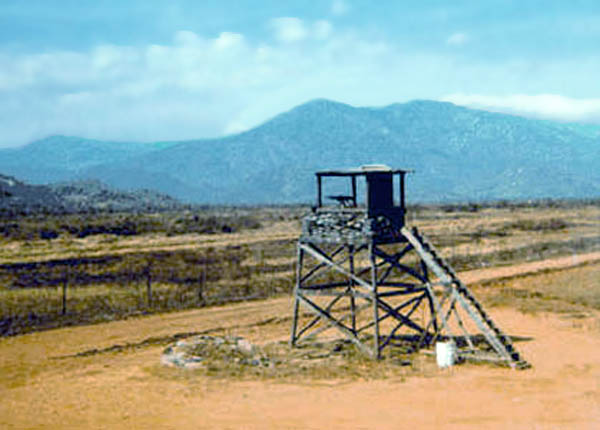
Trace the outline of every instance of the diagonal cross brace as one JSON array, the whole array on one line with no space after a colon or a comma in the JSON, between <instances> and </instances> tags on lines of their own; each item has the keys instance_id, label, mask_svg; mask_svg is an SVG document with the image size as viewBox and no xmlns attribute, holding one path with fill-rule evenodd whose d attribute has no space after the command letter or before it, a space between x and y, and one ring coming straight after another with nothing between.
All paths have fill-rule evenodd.
<instances>
[{"instance_id":1,"label":"diagonal cross brace","mask_svg":"<svg viewBox=\"0 0 600 430\"><path fill-rule=\"evenodd\" d=\"M301 302L317 315L327 320L330 324L334 326L351 341L362 351L368 355L372 357L376 355L375 353L362 343L350 329L334 318L329 313L325 311L310 300L303 296L299 295L298 298Z\"/></svg>"},{"instance_id":2,"label":"diagonal cross brace","mask_svg":"<svg viewBox=\"0 0 600 430\"><path fill-rule=\"evenodd\" d=\"M328 265L333 269L346 276L355 282L368 290L373 291L373 286L362 279L353 274L332 260L327 256L317 250L311 246L302 243L299 244L300 248L312 256L316 259Z\"/></svg>"}]
</instances>

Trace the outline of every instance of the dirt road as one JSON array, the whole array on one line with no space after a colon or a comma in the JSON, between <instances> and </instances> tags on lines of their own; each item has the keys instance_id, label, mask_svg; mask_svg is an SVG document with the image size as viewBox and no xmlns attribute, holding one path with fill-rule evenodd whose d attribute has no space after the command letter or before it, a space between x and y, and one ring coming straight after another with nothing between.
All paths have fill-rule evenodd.
<instances>
[{"instance_id":1,"label":"dirt road","mask_svg":"<svg viewBox=\"0 0 600 430\"><path fill-rule=\"evenodd\" d=\"M519 343L518 347L534 368L522 372L487 366L463 365L444 371L438 370L433 362L426 362L416 373L408 375L399 370L398 376L383 380L290 381L216 379L160 367L159 360L162 347L153 344L83 357L66 357L86 350L109 348L114 345L139 344L149 338L224 328L257 342L286 338L290 324L273 317L289 315L291 302L289 297L153 316L90 326L61 329L0 340L0 428L74 428L315 429L403 429L455 428L480 429L561 429L598 428L600 424L600 317L594 313L578 320L553 314L525 315L511 309L493 308L493 317L508 333L531 337L532 341ZM471 283L600 261L600 253L596 253L501 268L484 269L459 274L466 282ZM600 275L600 265L596 263L577 270L591 270Z\"/></svg>"}]
</instances>

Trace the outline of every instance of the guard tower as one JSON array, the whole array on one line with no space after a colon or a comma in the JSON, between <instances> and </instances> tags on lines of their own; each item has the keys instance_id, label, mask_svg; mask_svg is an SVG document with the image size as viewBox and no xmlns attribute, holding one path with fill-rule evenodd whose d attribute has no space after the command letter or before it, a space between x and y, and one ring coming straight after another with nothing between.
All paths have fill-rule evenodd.
<instances>
[{"instance_id":1,"label":"guard tower","mask_svg":"<svg viewBox=\"0 0 600 430\"><path fill-rule=\"evenodd\" d=\"M383 165L367 165L357 169L316 172L317 191L316 206L303 220L302 231L297 244L297 268L290 344L294 346L334 328L370 357L379 359L392 345L415 350L432 345L436 340L455 341L459 356L466 359L495 361L517 368L529 367L514 347L510 338L502 332L452 269L418 230L406 227L405 180L408 170L395 170ZM325 183L333 180L346 182L346 194L324 195ZM300 305L310 313L300 312Z\"/></svg>"}]
</instances>

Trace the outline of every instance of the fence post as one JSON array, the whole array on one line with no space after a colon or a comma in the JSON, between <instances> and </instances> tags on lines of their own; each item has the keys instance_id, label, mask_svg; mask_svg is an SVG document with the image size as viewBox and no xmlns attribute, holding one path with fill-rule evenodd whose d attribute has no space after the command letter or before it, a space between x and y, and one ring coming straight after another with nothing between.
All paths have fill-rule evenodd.
<instances>
[{"instance_id":1,"label":"fence post","mask_svg":"<svg viewBox=\"0 0 600 430\"><path fill-rule=\"evenodd\" d=\"M146 271L147 281L147 300L148 306L151 306L152 302L152 290L151 285L152 281L151 276L151 271L152 263L150 260L145 270Z\"/></svg>"},{"instance_id":2,"label":"fence post","mask_svg":"<svg viewBox=\"0 0 600 430\"><path fill-rule=\"evenodd\" d=\"M206 265L206 261L204 261L204 267L203 267L201 280L198 293L198 298L201 305L205 305L204 291L205 293L206 283L206 269L207 271Z\"/></svg>"},{"instance_id":3,"label":"fence post","mask_svg":"<svg viewBox=\"0 0 600 430\"><path fill-rule=\"evenodd\" d=\"M66 315L67 311L67 292L69 277L69 271L68 266L65 270L63 279L62 288L62 304L61 315Z\"/></svg>"}]
</instances>

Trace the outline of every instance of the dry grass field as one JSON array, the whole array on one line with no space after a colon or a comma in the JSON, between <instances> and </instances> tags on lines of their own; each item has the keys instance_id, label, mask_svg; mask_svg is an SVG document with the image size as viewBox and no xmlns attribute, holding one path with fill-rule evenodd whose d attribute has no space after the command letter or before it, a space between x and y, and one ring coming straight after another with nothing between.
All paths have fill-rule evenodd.
<instances>
[{"instance_id":1,"label":"dry grass field","mask_svg":"<svg viewBox=\"0 0 600 430\"><path fill-rule=\"evenodd\" d=\"M79 218L60 220L43 218L22 220L16 229L14 221L5 221L3 231L9 231L10 226L20 234L7 234L0 241L0 335L12 335L41 329L92 323L154 313L210 306L230 302L289 294L292 286L296 251L295 245L304 208L267 208L246 210L222 215L148 215L138 220L141 228L130 227L131 220L120 215L96 217L84 222ZM416 208L409 212L408 222L423 231L457 271L504 265L600 250L600 209L598 205L566 204L554 207L516 206L476 208L469 206ZM41 239L37 232L50 230L62 232L56 239ZM137 233L121 235L125 225ZM83 230L97 232L79 238Z\"/></svg>"},{"instance_id":2,"label":"dry grass field","mask_svg":"<svg viewBox=\"0 0 600 430\"><path fill-rule=\"evenodd\" d=\"M78 238L66 234L52 240L5 238L0 249L0 318L4 332L0 345L0 428L261 428L346 428L595 429L600 421L600 215L599 206L585 205L574 207L516 207L468 209L419 208L411 213L408 223L418 226L446 257L504 330L522 340L515 345L534 367L524 371L468 363L444 370L437 369L433 356L421 353L400 361L372 362L350 352L289 369L218 368L189 371L161 366L161 351L175 340L198 334L242 336L267 350L287 351L281 343L289 336L295 244L299 231L298 213L274 211L256 216L261 226L229 232L174 234L155 232L126 236L99 234ZM67 310L62 314L62 282L68 273ZM152 301L147 298L148 270L152 284Z\"/></svg>"}]
</instances>

